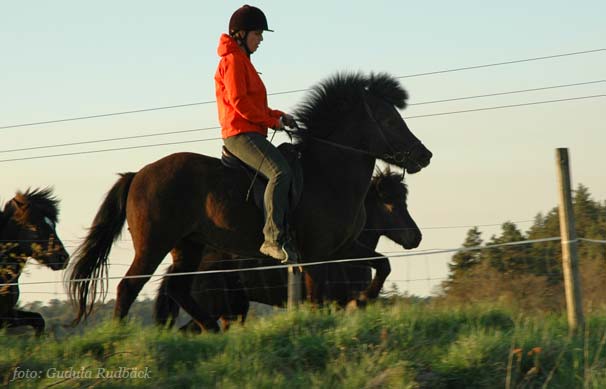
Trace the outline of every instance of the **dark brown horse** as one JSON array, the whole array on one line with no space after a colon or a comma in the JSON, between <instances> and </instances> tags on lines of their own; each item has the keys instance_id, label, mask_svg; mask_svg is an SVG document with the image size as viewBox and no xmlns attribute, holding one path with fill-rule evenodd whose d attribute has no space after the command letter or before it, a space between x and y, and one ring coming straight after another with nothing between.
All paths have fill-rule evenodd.
<instances>
[{"instance_id":1,"label":"dark brown horse","mask_svg":"<svg viewBox=\"0 0 606 389\"><path fill-rule=\"evenodd\" d=\"M55 230L58 216L58 201L53 197L50 189L27 191L23 193L18 192L14 198L5 204L4 210L0 212L0 327L15 327L28 325L34 328L37 336L43 332L45 325L44 318L38 313L15 309L19 296L19 288L17 282L28 258L32 258L54 270L64 269L67 264L69 257Z\"/></svg>"},{"instance_id":2,"label":"dark brown horse","mask_svg":"<svg viewBox=\"0 0 606 389\"><path fill-rule=\"evenodd\" d=\"M206 246L243 257L258 256L262 238L263 215L254 204L245 200L249 181L244 173L224 167L218 159L192 153L175 153L143 167L138 173L125 173L111 189L98 212L87 237L76 253L70 276L69 290L79 309L76 321L90 314L99 291L103 292L108 280L98 278L107 273L108 258L113 242L119 235L126 219L133 241L135 257L125 277L119 284L114 316L123 319L143 286L168 252L173 255L173 272L188 272L196 270ZM305 186L298 206L294 211L290 224L304 262L344 256L374 257L380 255L355 241L365 223L364 198L369 187L376 159L405 168L409 173L417 172L429 164L432 154L411 132L396 108L404 108L408 95L396 79L384 74L366 76L359 74L346 74L333 77L313 88L310 95L295 114L303 127L297 133ZM190 296L191 277L170 277L167 293L200 325L207 329L218 330L216 322ZM371 299L378 295L389 269L388 262L375 261L377 273L366 293ZM318 285L323 285L324 271L317 266L308 270ZM214 264L210 261L206 265L209 269Z\"/></svg>"},{"instance_id":3,"label":"dark brown horse","mask_svg":"<svg viewBox=\"0 0 606 389\"><path fill-rule=\"evenodd\" d=\"M199 305L206 308L209 314L215 319L221 319L224 329L239 316L244 322L248 309L248 300L275 306L284 307L287 301L288 290L287 285L288 277L286 269L196 275L192 285L192 295ZM403 182L403 175L395 173L388 168L384 172L380 171L374 176L365 201L366 225L357 240L375 250L381 236L385 236L407 249L416 248L422 239L421 232L408 211L407 202L408 189ZM358 293L367 288L371 281L371 269L362 262L340 263L323 265L327 274L326 280L327 286L326 299L345 305L349 301L356 298ZM164 278L159 288L155 306L155 316L158 323L172 325L180 309L165 292L168 278ZM236 267L249 268L256 264L248 260L241 261L227 260L230 256L216 257L220 254L209 249L204 256L215 256L216 265L212 270L228 269ZM306 290L313 290L313 281L306 272ZM261 266L270 266L275 262L266 259L254 261ZM197 326L190 323L186 326L196 331Z\"/></svg>"}]
</instances>

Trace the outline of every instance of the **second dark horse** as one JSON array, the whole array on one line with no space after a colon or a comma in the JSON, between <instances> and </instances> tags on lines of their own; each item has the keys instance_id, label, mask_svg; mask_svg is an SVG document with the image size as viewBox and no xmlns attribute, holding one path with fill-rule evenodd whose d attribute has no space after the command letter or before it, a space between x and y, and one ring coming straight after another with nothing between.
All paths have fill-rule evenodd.
<instances>
[{"instance_id":1,"label":"second dark horse","mask_svg":"<svg viewBox=\"0 0 606 389\"><path fill-rule=\"evenodd\" d=\"M243 323L247 315L250 301L281 307L286 305L288 293L288 280L287 269L272 269L260 271L246 271L195 275L192 287L192 295L198 304L206 309L214 319L220 319L223 329L227 329L231 321L236 320L240 317ZM416 248L421 243L422 233L409 212L407 204L408 189L403 181L403 175L392 172L389 168L384 171L378 171L374 176L365 201L367 221L358 241L370 248L375 249L381 236L385 236L406 249ZM364 266L364 261L357 261L322 265L327 276L325 298L343 306L356 297L355 295L369 286L372 276L369 266ZM165 294L168 277L165 277L158 290L154 315L158 324L172 326L179 312L179 306ZM256 266L267 266L272 264L271 259L245 260L225 260L230 257L223 255L212 270L220 270L224 268L250 268ZM306 290L313 290L312 277L306 277ZM198 332L200 328L192 322L185 327ZM207 249L205 256L219 254Z\"/></svg>"}]
</instances>

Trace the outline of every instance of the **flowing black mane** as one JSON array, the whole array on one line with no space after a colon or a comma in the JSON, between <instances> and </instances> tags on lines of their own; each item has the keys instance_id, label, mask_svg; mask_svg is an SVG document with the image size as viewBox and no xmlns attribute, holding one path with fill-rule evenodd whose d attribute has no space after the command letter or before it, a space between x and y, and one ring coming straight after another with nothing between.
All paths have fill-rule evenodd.
<instances>
[{"instance_id":1,"label":"flowing black mane","mask_svg":"<svg viewBox=\"0 0 606 389\"><path fill-rule=\"evenodd\" d=\"M35 189L33 190L29 189L24 193L18 192L14 198L17 202L28 205L39 210L42 214L50 219L53 223L57 223L59 211L58 205L59 201L53 196L51 188L45 188L43 189Z\"/></svg>"},{"instance_id":2,"label":"flowing black mane","mask_svg":"<svg viewBox=\"0 0 606 389\"><path fill-rule=\"evenodd\" d=\"M371 74L367 76L360 73L338 73L313 87L304 101L295 111L295 116L301 123L306 132L319 133L330 131L341 124L342 120L340 113L349 115L353 112L365 112L362 106L364 93L369 93L388 102L401 109L405 108L408 95L397 79L385 73Z\"/></svg>"},{"instance_id":3,"label":"flowing black mane","mask_svg":"<svg viewBox=\"0 0 606 389\"><path fill-rule=\"evenodd\" d=\"M400 191L403 191L403 196L405 202L408 195L408 189L404 181L403 174L392 172L389 166L384 170L378 169L377 170L371 182L371 186L375 187L376 192L379 196L388 200L392 200L392 198L399 199L401 202L402 194Z\"/></svg>"}]
</instances>

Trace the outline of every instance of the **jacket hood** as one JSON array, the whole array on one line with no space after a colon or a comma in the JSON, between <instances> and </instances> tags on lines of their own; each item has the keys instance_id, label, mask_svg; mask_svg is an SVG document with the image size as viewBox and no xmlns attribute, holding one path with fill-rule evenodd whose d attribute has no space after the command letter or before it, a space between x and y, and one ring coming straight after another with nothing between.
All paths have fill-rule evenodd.
<instances>
[{"instance_id":1,"label":"jacket hood","mask_svg":"<svg viewBox=\"0 0 606 389\"><path fill-rule=\"evenodd\" d=\"M230 36L226 34L222 34L220 38L219 45L217 49L217 52L220 57L226 56L226 55L237 52L241 52L242 50L235 40L235 39Z\"/></svg>"}]
</instances>

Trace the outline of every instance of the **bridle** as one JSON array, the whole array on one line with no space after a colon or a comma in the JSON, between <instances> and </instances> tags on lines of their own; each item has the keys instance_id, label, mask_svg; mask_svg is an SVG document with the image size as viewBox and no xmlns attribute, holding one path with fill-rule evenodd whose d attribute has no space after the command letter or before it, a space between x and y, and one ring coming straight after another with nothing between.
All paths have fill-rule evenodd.
<instances>
[{"instance_id":1,"label":"bridle","mask_svg":"<svg viewBox=\"0 0 606 389\"><path fill-rule=\"evenodd\" d=\"M316 137L310 134L308 130L303 130L296 125L296 131L285 130L290 136L304 133L306 137L320 143L323 143L338 148L356 153L370 156L376 159L387 160L392 160L398 163L404 164L410 156L413 149L421 143L418 139L410 145L408 151L396 151L392 146L386 137L384 128L376 118L372 112L365 98L362 99L366 113L376 126L381 139L387 147L390 152L378 155L367 150L358 149L353 147L330 141L326 139Z\"/></svg>"},{"instance_id":2,"label":"bridle","mask_svg":"<svg viewBox=\"0 0 606 389\"><path fill-rule=\"evenodd\" d=\"M365 98L363 98L363 103L365 110L367 114L377 127L379 135L392 154L385 153L381 159L391 159L396 162L403 163L409 158L412 150L415 147L421 143L418 139L408 147L408 150L403 152L394 150L394 149L386 137L384 128L376 118L373 113Z\"/></svg>"}]
</instances>

